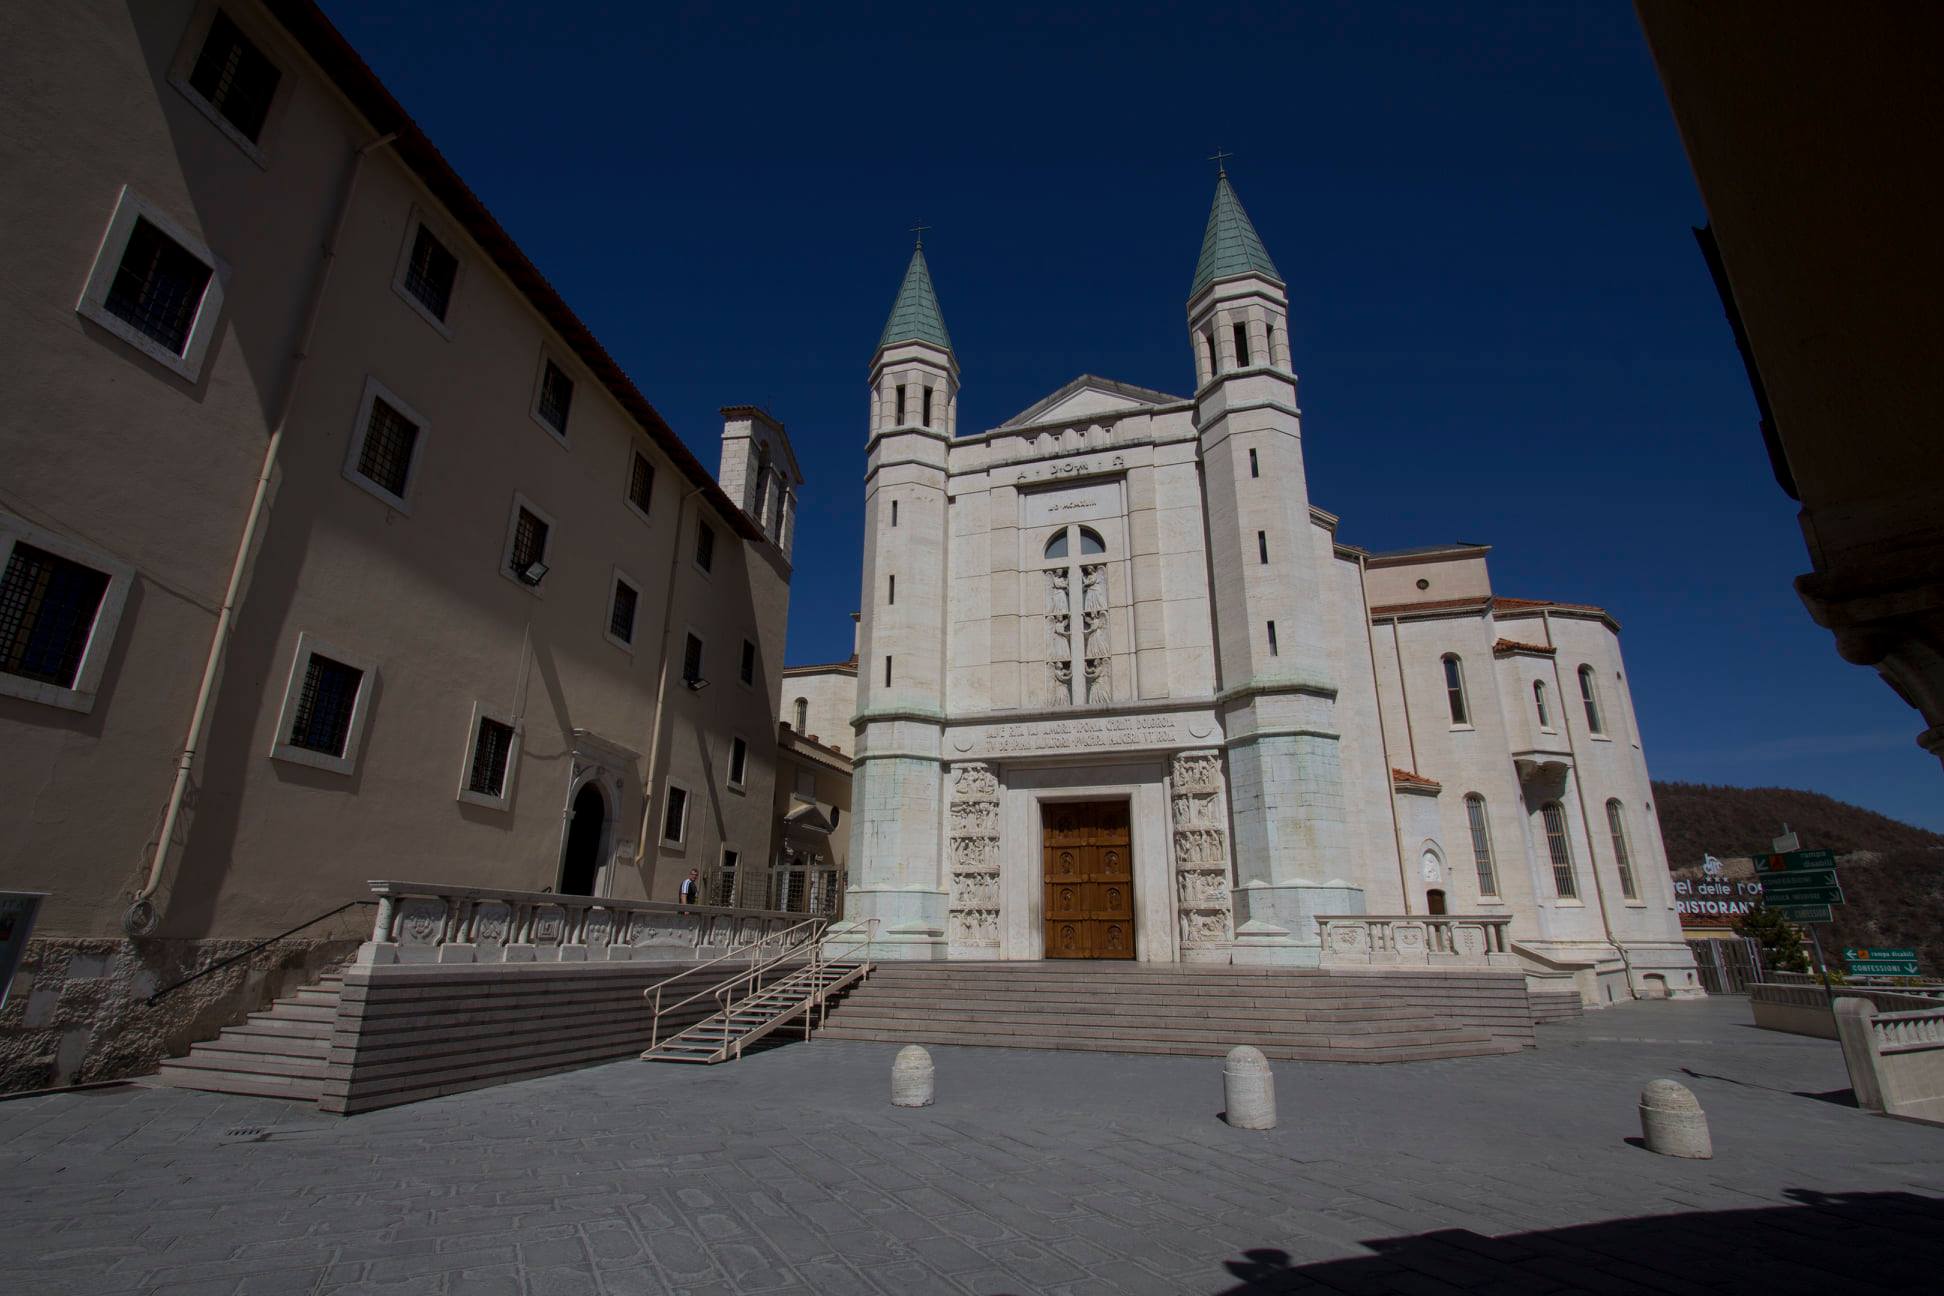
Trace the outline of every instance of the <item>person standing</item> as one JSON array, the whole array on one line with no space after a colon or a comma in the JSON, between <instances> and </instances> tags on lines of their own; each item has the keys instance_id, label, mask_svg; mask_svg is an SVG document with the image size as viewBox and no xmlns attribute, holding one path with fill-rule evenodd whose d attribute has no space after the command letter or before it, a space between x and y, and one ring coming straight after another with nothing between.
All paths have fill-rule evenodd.
<instances>
[{"instance_id":1,"label":"person standing","mask_svg":"<svg viewBox=\"0 0 1944 1296\"><path fill-rule=\"evenodd\" d=\"M679 890L679 902L684 905L696 905L701 903L701 896L699 878L699 870L692 868L689 874L681 883Z\"/></svg>"}]
</instances>

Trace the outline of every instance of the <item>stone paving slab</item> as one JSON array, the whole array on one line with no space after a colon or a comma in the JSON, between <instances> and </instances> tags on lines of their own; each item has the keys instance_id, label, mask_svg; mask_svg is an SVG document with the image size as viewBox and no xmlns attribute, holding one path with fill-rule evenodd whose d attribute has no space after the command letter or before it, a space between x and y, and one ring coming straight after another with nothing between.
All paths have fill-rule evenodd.
<instances>
[{"instance_id":1,"label":"stone paving slab","mask_svg":"<svg viewBox=\"0 0 1944 1296\"><path fill-rule=\"evenodd\" d=\"M913 1112L888 1105L892 1044L789 1043L713 1069L623 1062L344 1120L285 1102L132 1085L0 1103L0 1269L9 1290L54 1296L135 1293L471 1294L1052 1293L1819 1291L1859 1278L1893 1291L1935 1284L1935 1238L1944 1234L1944 1130L1873 1118L1852 1108L1837 1045L1754 1030L1742 1000L1621 1005L1541 1032L1541 1049L1516 1055L1395 1066L1277 1063L1278 1129L1253 1134L1221 1124L1220 1060L937 1047L938 1103ZM1717 1156L1703 1163L1663 1159L1634 1146L1640 1085L1663 1075L1690 1085L1710 1116Z\"/></svg>"}]
</instances>

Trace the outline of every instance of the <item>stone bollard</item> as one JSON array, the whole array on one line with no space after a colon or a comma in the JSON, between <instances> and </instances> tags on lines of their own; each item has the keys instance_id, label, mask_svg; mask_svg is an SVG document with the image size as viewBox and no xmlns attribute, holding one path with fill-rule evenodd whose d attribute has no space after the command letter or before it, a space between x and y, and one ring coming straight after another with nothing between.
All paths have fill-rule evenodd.
<instances>
[{"instance_id":1,"label":"stone bollard","mask_svg":"<svg viewBox=\"0 0 1944 1296\"><path fill-rule=\"evenodd\" d=\"M1235 1047L1227 1054L1224 1071L1225 1120L1232 1127L1255 1130L1272 1129L1276 1122L1275 1095L1268 1060L1258 1048L1244 1045Z\"/></svg>"},{"instance_id":2,"label":"stone bollard","mask_svg":"<svg viewBox=\"0 0 1944 1296\"><path fill-rule=\"evenodd\" d=\"M921 1107L931 1105L934 1099L934 1065L926 1049L917 1045L907 1045L898 1052L892 1071L892 1103L901 1107Z\"/></svg>"},{"instance_id":3,"label":"stone bollard","mask_svg":"<svg viewBox=\"0 0 1944 1296\"><path fill-rule=\"evenodd\" d=\"M1664 1078L1648 1082L1640 1095L1639 1105L1644 1145L1649 1151L1668 1156L1696 1159L1712 1158L1712 1146L1705 1115L1691 1091L1679 1083Z\"/></svg>"}]
</instances>

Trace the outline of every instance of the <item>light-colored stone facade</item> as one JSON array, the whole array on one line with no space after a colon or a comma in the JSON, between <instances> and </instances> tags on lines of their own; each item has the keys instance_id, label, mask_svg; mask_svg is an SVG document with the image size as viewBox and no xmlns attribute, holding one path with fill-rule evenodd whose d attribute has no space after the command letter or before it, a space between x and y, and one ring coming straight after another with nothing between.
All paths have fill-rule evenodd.
<instances>
[{"instance_id":1,"label":"light-colored stone facade","mask_svg":"<svg viewBox=\"0 0 1944 1296\"><path fill-rule=\"evenodd\" d=\"M915 255L871 370L861 614L854 703L857 784L850 920L878 919L878 951L890 958L1040 959L1046 952L1041 855L1044 807L1062 801L1126 801L1130 817L1137 959L1328 966L1318 919L1370 913L1369 923L1335 924L1361 962L1396 931L1419 943L1416 962L1504 962L1503 931L1534 981L1577 988L1589 1003L1636 995L1700 993L1680 934L1613 619L1598 608L1495 597L1479 545L1380 555L1338 541L1337 520L1309 502L1282 281L1223 177L1187 314L1198 387L1186 398L1083 376L990 432L957 435L958 368L921 250ZM1413 921L1443 912L1492 920L1453 925Z\"/></svg>"}]
</instances>

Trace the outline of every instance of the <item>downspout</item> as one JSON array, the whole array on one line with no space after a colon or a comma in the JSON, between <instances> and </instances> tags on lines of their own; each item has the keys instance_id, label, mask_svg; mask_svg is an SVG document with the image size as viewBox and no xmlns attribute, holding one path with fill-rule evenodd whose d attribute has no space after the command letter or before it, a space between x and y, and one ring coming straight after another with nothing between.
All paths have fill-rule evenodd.
<instances>
[{"instance_id":1,"label":"downspout","mask_svg":"<svg viewBox=\"0 0 1944 1296\"><path fill-rule=\"evenodd\" d=\"M1367 651L1371 667L1380 741L1384 757L1384 783L1387 789L1387 802L1392 822L1400 884L1400 893L1406 914L1411 913L1410 886L1401 833L1401 820L1397 810L1395 781L1385 722L1381 688L1377 684L1376 655L1371 623L1367 586L1367 555L1359 553L1357 560Z\"/></svg>"},{"instance_id":2,"label":"downspout","mask_svg":"<svg viewBox=\"0 0 1944 1296\"><path fill-rule=\"evenodd\" d=\"M1587 833L1590 872L1594 883L1595 895L1605 936L1621 959L1630 997L1634 991L1634 981L1629 957L1622 943L1615 938L1604 890L1598 867L1595 828L1587 807L1583 774L1576 762L1573 779L1577 801ZM1542 608L1541 615L1547 645L1554 648L1553 665L1556 682L1564 693L1560 679L1556 647L1550 625L1549 612Z\"/></svg>"},{"instance_id":3,"label":"downspout","mask_svg":"<svg viewBox=\"0 0 1944 1296\"><path fill-rule=\"evenodd\" d=\"M288 383L275 420L213 634L192 716L146 880L135 894L121 922L130 937L152 934L160 917L152 898L159 889L172 841L179 824L193 770L213 706L228 642L243 597L247 571L270 509L270 496L284 437L321 312L341 236L346 225L365 159L374 151L397 140L397 132L386 132L355 151L346 185L326 241Z\"/></svg>"},{"instance_id":4,"label":"downspout","mask_svg":"<svg viewBox=\"0 0 1944 1296\"><path fill-rule=\"evenodd\" d=\"M663 620L664 627L657 671L656 710L644 778L642 821L639 834L636 864L638 870L645 868L650 847L662 735L667 722L668 676L673 628L672 617L683 546L683 521L689 502L709 488L706 482L690 490L678 504L667 580ZM604 892L611 895L612 879L610 871ZM644 890L651 890L648 879L644 879Z\"/></svg>"}]
</instances>

